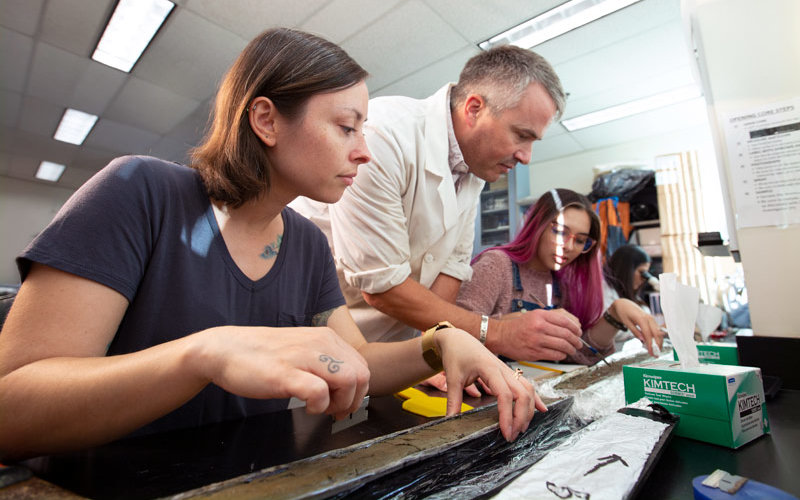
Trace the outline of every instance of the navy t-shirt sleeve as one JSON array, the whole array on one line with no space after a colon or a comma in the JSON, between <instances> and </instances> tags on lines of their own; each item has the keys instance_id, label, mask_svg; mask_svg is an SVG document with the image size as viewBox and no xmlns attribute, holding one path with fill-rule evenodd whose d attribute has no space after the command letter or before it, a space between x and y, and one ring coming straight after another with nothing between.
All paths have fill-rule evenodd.
<instances>
[{"instance_id":1,"label":"navy t-shirt sleeve","mask_svg":"<svg viewBox=\"0 0 800 500\"><path fill-rule=\"evenodd\" d=\"M288 266L297 270L311 266L317 266L317 272L312 272L310 276L318 276L318 284L316 289L302 291L317 300L309 301L306 315L309 320L315 315L338 307L345 304L345 300L340 288L334 261L326 238L317 226L304 217L298 214L293 209L286 207L284 211L289 226L286 231L294 230L298 237L295 241L301 242L300 248L289 248L290 256ZM308 272L299 272L298 275L308 275Z\"/></svg>"},{"instance_id":2,"label":"navy t-shirt sleeve","mask_svg":"<svg viewBox=\"0 0 800 500\"><path fill-rule=\"evenodd\" d=\"M156 191L164 189L158 182L152 182L148 173L155 168L163 168L162 164L150 162L145 158L129 156L116 159L86 182L65 204L48 227L39 234L16 260L23 281L34 261L90 279L115 289L131 301L136 293L138 284L145 270L153 244L153 236L158 234L157 224L160 219L160 207L156 201L162 199Z\"/></svg>"}]
</instances>

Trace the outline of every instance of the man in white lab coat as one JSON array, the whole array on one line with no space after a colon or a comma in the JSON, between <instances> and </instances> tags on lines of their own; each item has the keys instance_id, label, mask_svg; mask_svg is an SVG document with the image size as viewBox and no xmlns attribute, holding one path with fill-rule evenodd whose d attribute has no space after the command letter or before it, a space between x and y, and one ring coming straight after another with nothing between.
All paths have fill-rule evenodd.
<instances>
[{"instance_id":1,"label":"man in white lab coat","mask_svg":"<svg viewBox=\"0 0 800 500\"><path fill-rule=\"evenodd\" d=\"M490 319L454 305L461 282L470 279L475 217L480 193L485 182L493 182L516 165L529 163L533 141L540 140L551 121L563 112L565 97L559 80L549 63L536 53L511 46L501 46L479 54L468 61L457 84L446 85L424 101L405 97L380 97L370 100L365 133L373 161L359 167L358 174L339 202L330 206L300 198L290 205L316 223L328 235L347 304L360 329L368 340L394 341L406 339L444 319L478 337L491 351L518 359L562 359L580 347L580 327L575 318L564 311L535 310L512 320Z\"/></svg>"}]
</instances>

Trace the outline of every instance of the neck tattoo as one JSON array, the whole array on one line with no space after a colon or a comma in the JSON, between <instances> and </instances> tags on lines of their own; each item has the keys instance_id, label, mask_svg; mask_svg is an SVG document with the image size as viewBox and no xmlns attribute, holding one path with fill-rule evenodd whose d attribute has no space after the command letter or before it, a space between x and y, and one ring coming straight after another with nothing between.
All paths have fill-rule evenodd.
<instances>
[{"instance_id":1,"label":"neck tattoo","mask_svg":"<svg viewBox=\"0 0 800 500\"><path fill-rule=\"evenodd\" d=\"M276 241L266 246L260 256L263 259L267 260L277 257L278 253L282 240L282 234L279 234L276 239Z\"/></svg>"}]
</instances>

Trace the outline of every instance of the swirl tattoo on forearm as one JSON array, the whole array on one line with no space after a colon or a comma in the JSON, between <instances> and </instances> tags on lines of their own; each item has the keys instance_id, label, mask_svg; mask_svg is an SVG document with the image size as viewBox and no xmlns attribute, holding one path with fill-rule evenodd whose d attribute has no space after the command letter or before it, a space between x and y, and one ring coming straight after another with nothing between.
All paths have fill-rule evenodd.
<instances>
[{"instance_id":1,"label":"swirl tattoo on forearm","mask_svg":"<svg viewBox=\"0 0 800 500\"><path fill-rule=\"evenodd\" d=\"M319 360L324 363L328 363L328 371L331 373L337 373L340 369L340 365L343 364L343 361L337 360L332 357L325 354L319 355Z\"/></svg>"}]
</instances>

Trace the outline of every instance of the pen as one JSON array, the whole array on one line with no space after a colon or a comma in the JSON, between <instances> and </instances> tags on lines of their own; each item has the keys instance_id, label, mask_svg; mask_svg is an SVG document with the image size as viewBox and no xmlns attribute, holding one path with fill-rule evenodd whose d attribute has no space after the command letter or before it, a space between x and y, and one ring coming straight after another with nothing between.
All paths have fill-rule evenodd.
<instances>
[{"instance_id":1,"label":"pen","mask_svg":"<svg viewBox=\"0 0 800 500\"><path fill-rule=\"evenodd\" d=\"M581 337L579 337L579 339L590 351L598 356L602 359L602 361L606 363L606 365L611 366L610 364L605 357L601 354L600 354L598 350L592 346Z\"/></svg>"},{"instance_id":2,"label":"pen","mask_svg":"<svg viewBox=\"0 0 800 500\"><path fill-rule=\"evenodd\" d=\"M611 366L611 365L607 360L597 349L592 346L581 337L578 339L593 353L601 358L606 365ZM546 285L547 301L547 308L549 309L553 308L552 301L552 287L551 283Z\"/></svg>"}]
</instances>

